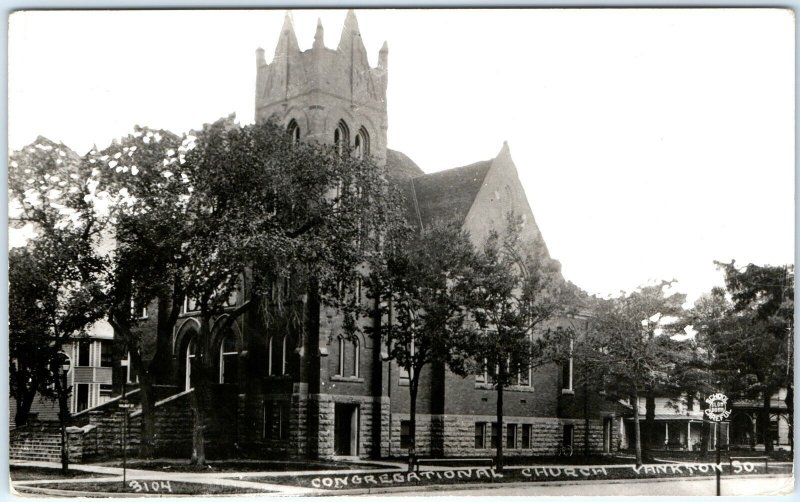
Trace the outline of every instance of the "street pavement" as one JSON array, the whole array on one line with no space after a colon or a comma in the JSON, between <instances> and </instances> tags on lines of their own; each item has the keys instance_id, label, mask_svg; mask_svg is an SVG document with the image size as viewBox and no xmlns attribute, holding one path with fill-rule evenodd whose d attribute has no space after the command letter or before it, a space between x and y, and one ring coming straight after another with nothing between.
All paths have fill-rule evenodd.
<instances>
[{"instance_id":1,"label":"street pavement","mask_svg":"<svg viewBox=\"0 0 800 502\"><path fill-rule=\"evenodd\" d=\"M699 478L600 481L546 482L530 482L505 484L432 486L426 489L409 486L337 491L337 495L399 496L403 497L476 495L493 496L507 495L514 496L660 496L715 496L716 485L713 477ZM272 476L309 475L310 471L288 472L169 472L134 469L127 469L127 479L145 480L180 481L251 489L270 496L304 496L333 495L331 491L266 482ZM750 475L743 477L723 476L721 485L722 495L788 495L794 491L794 478L789 474L777 475ZM122 468L87 464L73 464L72 469L111 476L102 478L75 478L67 481L71 484L89 483L97 481L122 481ZM14 481L12 486L41 485L64 483L63 479ZM57 468L60 464L48 462L20 462L12 461L12 465L24 465ZM404 465L398 464L379 470L372 468L369 472L390 472ZM315 474L339 474L362 472L361 471L319 471ZM256 478L262 478L258 481L249 481Z\"/></svg>"},{"instance_id":2,"label":"street pavement","mask_svg":"<svg viewBox=\"0 0 800 502\"><path fill-rule=\"evenodd\" d=\"M604 482L594 481L579 481L569 484L552 483L520 484L513 486L497 485L483 488L446 486L446 490L424 490L396 492L372 493L367 496L392 496L413 497L450 496L468 495L473 496L633 496L716 496L716 482L714 478L699 479L660 479L643 481L633 480ZM794 490L794 478L790 475L760 476L752 475L745 478L735 478L723 477L721 484L721 496L772 496L791 495Z\"/></svg>"}]
</instances>

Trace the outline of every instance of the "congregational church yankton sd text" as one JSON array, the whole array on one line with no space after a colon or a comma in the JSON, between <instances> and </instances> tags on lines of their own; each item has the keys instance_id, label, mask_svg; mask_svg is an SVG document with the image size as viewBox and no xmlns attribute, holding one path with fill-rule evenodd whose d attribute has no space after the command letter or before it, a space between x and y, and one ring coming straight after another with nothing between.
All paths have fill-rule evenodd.
<instances>
[{"instance_id":1,"label":"congregational church yankton sd text","mask_svg":"<svg viewBox=\"0 0 800 502\"><path fill-rule=\"evenodd\" d=\"M405 454L409 435L408 373L385 359L386 348L362 332L354 339L342 336L341 319L334 310L323 305L308 305L307 327L298 332L264 328L257 315L243 315L227 333L216 332L212 346L219 370L207 416L206 447L210 456L244 454L294 458L327 458L340 457L383 458ZM311 49L301 52L289 14L285 19L271 62L267 62L263 48L256 51L255 115L258 122L276 117L296 140L348 144L352 149L372 155L404 193L409 221L421 227L437 218L450 218L462 224L476 245L484 242L491 229L504 225L506 213L513 210L525 220L519 245L542 239L520 181L507 144L499 145L497 157L427 175L404 154L388 149L387 87L389 72L388 45L380 49L377 67L370 67L354 12L348 12L337 49L324 47L322 24L318 25ZM586 436L592 453L613 452L625 441L622 406L591 394L585 403L580 389L573 387L573 361L560 367L554 364L521 375L506 392L503 431L496 426L496 392L485 376L459 377L442 368L429 367L422 373L417 405L417 453L425 456L489 456L498 441L503 441L507 456L553 455L564 443L581 452ZM155 449L159 455L188 456L192 447L190 398L195 337L200 329L192 301L185 302L171 342L171 365L157 374ZM98 426L97 449L119 448L117 399L86 399L73 418ZM124 382L129 400L136 401L136 376L125 357L115 349L113 394L121 394ZM155 339L156 304L143 309L142 331ZM141 422L141 411L131 413L130 443L136 445ZM585 330L586 319L575 317L558 321ZM88 396L97 391L93 382L84 382ZM585 409L589 414L589 434L585 435Z\"/></svg>"}]
</instances>

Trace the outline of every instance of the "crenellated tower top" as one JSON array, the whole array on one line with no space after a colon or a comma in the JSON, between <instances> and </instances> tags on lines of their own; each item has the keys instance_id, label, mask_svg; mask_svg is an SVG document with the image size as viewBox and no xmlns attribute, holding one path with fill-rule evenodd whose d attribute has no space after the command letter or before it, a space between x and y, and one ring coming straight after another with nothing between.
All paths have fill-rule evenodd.
<instances>
[{"instance_id":1,"label":"crenellated tower top","mask_svg":"<svg viewBox=\"0 0 800 502\"><path fill-rule=\"evenodd\" d=\"M300 51L290 13L286 15L271 63L266 63L264 49L256 50L257 74L255 108L257 122L274 116L289 127L299 127L299 137L329 143L347 140L353 148L363 148L381 161L385 161L387 124L386 95L388 72L388 46L385 42L379 53L378 67L370 67L355 14L351 9L347 14L338 46L335 50L325 47L322 22L318 21L312 48L305 51Z\"/></svg>"}]
</instances>

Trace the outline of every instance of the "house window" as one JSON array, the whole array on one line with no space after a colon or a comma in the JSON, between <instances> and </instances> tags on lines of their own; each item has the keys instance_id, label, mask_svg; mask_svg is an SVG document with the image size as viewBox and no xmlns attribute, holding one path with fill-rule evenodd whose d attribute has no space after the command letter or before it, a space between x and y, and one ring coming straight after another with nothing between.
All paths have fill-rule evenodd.
<instances>
[{"instance_id":1,"label":"house window","mask_svg":"<svg viewBox=\"0 0 800 502\"><path fill-rule=\"evenodd\" d=\"M531 448L531 428L532 428L531 424L522 424L522 443L521 447L524 449L528 449Z\"/></svg>"},{"instance_id":2,"label":"house window","mask_svg":"<svg viewBox=\"0 0 800 502\"><path fill-rule=\"evenodd\" d=\"M497 448L500 437L500 431L498 423L491 423L491 427L490 446L492 448Z\"/></svg>"},{"instance_id":3,"label":"house window","mask_svg":"<svg viewBox=\"0 0 800 502\"><path fill-rule=\"evenodd\" d=\"M694 409L694 400L693 396L688 396L687 399L687 410L689 411L693 411Z\"/></svg>"},{"instance_id":4,"label":"house window","mask_svg":"<svg viewBox=\"0 0 800 502\"><path fill-rule=\"evenodd\" d=\"M99 388L100 395L105 396L109 396L112 392L112 384L101 384L100 383Z\"/></svg>"},{"instance_id":5,"label":"house window","mask_svg":"<svg viewBox=\"0 0 800 502\"><path fill-rule=\"evenodd\" d=\"M77 389L76 396L76 412L79 412L85 410L89 407L89 384L84 383L80 383L76 385Z\"/></svg>"},{"instance_id":6,"label":"house window","mask_svg":"<svg viewBox=\"0 0 800 502\"><path fill-rule=\"evenodd\" d=\"M236 335L230 330L227 335L222 340L220 348L219 361L219 383L224 384L236 383L237 379L238 361L238 352L236 346Z\"/></svg>"},{"instance_id":7,"label":"house window","mask_svg":"<svg viewBox=\"0 0 800 502\"><path fill-rule=\"evenodd\" d=\"M475 423L475 448L480 449L485 448L485 443L486 423L480 422Z\"/></svg>"},{"instance_id":8,"label":"house window","mask_svg":"<svg viewBox=\"0 0 800 502\"><path fill-rule=\"evenodd\" d=\"M511 449L515 449L517 441L517 424L508 424L506 432L506 448Z\"/></svg>"},{"instance_id":9,"label":"house window","mask_svg":"<svg viewBox=\"0 0 800 502\"><path fill-rule=\"evenodd\" d=\"M287 127L287 133L291 140L291 145L295 145L299 142L300 138L300 129L296 121L293 118L289 123Z\"/></svg>"},{"instance_id":10,"label":"house window","mask_svg":"<svg viewBox=\"0 0 800 502\"><path fill-rule=\"evenodd\" d=\"M573 446L574 436L574 424L566 424L563 428L563 439L562 444L565 446Z\"/></svg>"},{"instance_id":11,"label":"house window","mask_svg":"<svg viewBox=\"0 0 800 502\"><path fill-rule=\"evenodd\" d=\"M410 420L402 420L400 423L400 449L407 449L410 447L411 441Z\"/></svg>"},{"instance_id":12,"label":"house window","mask_svg":"<svg viewBox=\"0 0 800 502\"><path fill-rule=\"evenodd\" d=\"M113 367L112 346L111 341L101 341L100 344L101 349L100 362L100 367Z\"/></svg>"},{"instance_id":13,"label":"house window","mask_svg":"<svg viewBox=\"0 0 800 502\"><path fill-rule=\"evenodd\" d=\"M90 348L91 346L89 341L80 341L77 348L78 352L77 362L77 366L82 367L86 367L90 366Z\"/></svg>"}]
</instances>

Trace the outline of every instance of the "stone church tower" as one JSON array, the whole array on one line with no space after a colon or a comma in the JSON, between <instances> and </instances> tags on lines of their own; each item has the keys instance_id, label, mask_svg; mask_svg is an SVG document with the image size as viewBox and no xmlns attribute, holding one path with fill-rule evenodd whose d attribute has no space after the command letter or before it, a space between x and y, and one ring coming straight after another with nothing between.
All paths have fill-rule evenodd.
<instances>
[{"instance_id":1,"label":"stone church tower","mask_svg":"<svg viewBox=\"0 0 800 502\"><path fill-rule=\"evenodd\" d=\"M334 50L324 47L322 23L318 24L312 48L301 53L290 16L286 16L272 62L267 64L263 49L256 50L257 68L255 105L255 117L258 122L274 117L281 123L299 140L313 140L325 143L346 144L355 150L370 154L380 163L385 163L387 143L387 110L386 103L388 48L386 42L380 51L377 68L370 67L355 15L351 9L347 14L338 47Z\"/></svg>"}]
</instances>

